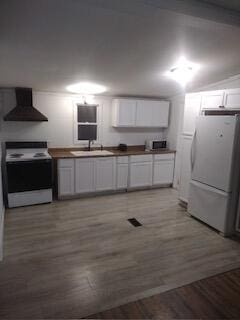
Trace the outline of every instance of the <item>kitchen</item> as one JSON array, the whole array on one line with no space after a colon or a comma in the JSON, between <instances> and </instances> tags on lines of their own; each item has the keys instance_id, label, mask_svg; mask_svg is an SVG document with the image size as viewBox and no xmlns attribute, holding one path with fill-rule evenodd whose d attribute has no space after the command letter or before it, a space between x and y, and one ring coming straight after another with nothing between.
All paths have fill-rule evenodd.
<instances>
[{"instance_id":1,"label":"kitchen","mask_svg":"<svg viewBox=\"0 0 240 320\"><path fill-rule=\"evenodd\" d=\"M206 71L200 60L173 57L173 62L163 63L160 91L154 76L151 82L147 76L148 59L146 59L145 82L141 83L139 70L142 63L130 57L134 67L128 75L133 71L137 86L131 81L127 82L120 71L122 63L114 67L111 60L107 69L96 68L95 77L86 71L91 57L78 61L78 56L72 56L60 70L61 54L53 62L50 55L57 52L45 36L47 29L27 15L26 28L34 27L23 50L35 59L28 67L27 57L15 58L15 68L5 69L6 79L2 80L0 92L3 192L1 204L1 246L0 280L3 286L1 293L1 317L47 318L100 317L98 313L149 297L162 294L193 283L239 269L240 263L238 198L239 194L238 141L238 116L240 108L240 72L222 72L221 76ZM147 34L151 30L157 38L160 29L151 29L152 7L147 14L135 3L137 22L129 22L129 13L118 13L122 5L105 2L106 7L99 4L88 4L84 1L78 4L67 5L75 24L73 8L97 19L97 25L107 31L101 15L111 24L114 17L129 23L134 30L129 39L133 36L143 21L147 22ZM215 21L203 20L212 40L219 30L223 32L222 45L227 39L237 52L238 46L239 27L214 16ZM13 0L11 10L7 3L2 7L7 15L14 17L20 11L22 16L27 13ZM182 14L159 9L157 16L162 18L161 24ZM72 30L73 34L83 36L87 48L96 45L101 52L102 46L86 38L83 31ZM50 54L47 59L35 38L36 32L49 48ZM195 23L198 18L188 15L188 23L195 27L200 38L202 32ZM75 73L71 59L83 66ZM17 27L13 24L9 34L15 36ZM231 61L226 59L226 67L234 69ZM65 60L69 51L61 45ZM120 31L115 24L118 40L122 40ZM40 17L44 6L33 4L38 8ZM37 47L44 58L36 58ZM53 16L49 6L46 19ZM131 313L120 317L133 318L135 314ZM63 0L58 10L66 8ZM31 6L28 0L23 2L25 7ZM227 9L221 19L227 19ZM211 5L204 9L210 14ZM28 74L24 80L22 69ZM26 39L21 29L21 40ZM43 71L37 64L41 60ZM236 305L235 316L240 312ZM14 59L9 55L9 64ZM68 76L71 69L74 76ZM119 78L112 76L119 72ZM53 31L50 37L57 34Z\"/></svg>"}]
</instances>

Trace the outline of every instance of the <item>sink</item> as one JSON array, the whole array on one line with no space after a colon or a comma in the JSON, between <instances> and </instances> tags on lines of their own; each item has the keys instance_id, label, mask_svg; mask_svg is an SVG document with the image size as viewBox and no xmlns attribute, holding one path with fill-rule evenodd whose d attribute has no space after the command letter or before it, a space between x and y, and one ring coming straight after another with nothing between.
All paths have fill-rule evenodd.
<instances>
[{"instance_id":1,"label":"sink","mask_svg":"<svg viewBox=\"0 0 240 320\"><path fill-rule=\"evenodd\" d=\"M75 156L100 156L113 155L113 152L112 152L105 150L94 150L90 151L72 151L71 154L73 154Z\"/></svg>"}]
</instances>

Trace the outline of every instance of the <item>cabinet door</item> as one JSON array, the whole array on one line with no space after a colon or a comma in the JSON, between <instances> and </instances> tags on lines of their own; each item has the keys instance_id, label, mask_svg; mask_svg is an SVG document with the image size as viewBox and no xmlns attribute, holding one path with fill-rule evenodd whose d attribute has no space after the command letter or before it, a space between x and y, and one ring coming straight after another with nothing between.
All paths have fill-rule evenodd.
<instances>
[{"instance_id":1,"label":"cabinet door","mask_svg":"<svg viewBox=\"0 0 240 320\"><path fill-rule=\"evenodd\" d=\"M113 126L118 127L134 127L135 125L136 111L136 100L130 99L115 99L113 102Z\"/></svg>"},{"instance_id":2,"label":"cabinet door","mask_svg":"<svg viewBox=\"0 0 240 320\"><path fill-rule=\"evenodd\" d=\"M201 100L201 95L199 94L187 94L185 98L184 114L183 129L183 134L190 134L188 135L194 134L196 122L196 117L200 114Z\"/></svg>"},{"instance_id":3,"label":"cabinet door","mask_svg":"<svg viewBox=\"0 0 240 320\"><path fill-rule=\"evenodd\" d=\"M202 95L201 109L218 109L224 105L224 91L220 90L215 91L203 92Z\"/></svg>"},{"instance_id":4,"label":"cabinet door","mask_svg":"<svg viewBox=\"0 0 240 320\"><path fill-rule=\"evenodd\" d=\"M167 101L160 101L142 100L138 100L137 102L136 115L136 126L139 127L168 127L169 109L169 102Z\"/></svg>"},{"instance_id":5,"label":"cabinet door","mask_svg":"<svg viewBox=\"0 0 240 320\"><path fill-rule=\"evenodd\" d=\"M139 127L151 127L152 123L152 104L150 101L144 100L139 100L137 101L136 114L136 126Z\"/></svg>"},{"instance_id":6,"label":"cabinet door","mask_svg":"<svg viewBox=\"0 0 240 320\"><path fill-rule=\"evenodd\" d=\"M138 187L151 186L152 184L152 162L139 162L135 163L131 163L130 168L130 188Z\"/></svg>"},{"instance_id":7,"label":"cabinet door","mask_svg":"<svg viewBox=\"0 0 240 320\"><path fill-rule=\"evenodd\" d=\"M240 89L232 89L230 90L226 90L225 95L225 100L224 104L225 108L234 109L240 109Z\"/></svg>"},{"instance_id":8,"label":"cabinet door","mask_svg":"<svg viewBox=\"0 0 240 320\"><path fill-rule=\"evenodd\" d=\"M116 166L116 158L112 157L108 157L106 158L96 158L96 168L95 181L95 185L96 191L113 190L115 189Z\"/></svg>"},{"instance_id":9,"label":"cabinet door","mask_svg":"<svg viewBox=\"0 0 240 320\"><path fill-rule=\"evenodd\" d=\"M85 158L83 159L76 159L75 162L76 170L75 174L76 176L75 185L75 189L76 193L82 193L91 192L95 191L95 179L94 181L95 175L95 162L94 158Z\"/></svg>"},{"instance_id":10,"label":"cabinet door","mask_svg":"<svg viewBox=\"0 0 240 320\"><path fill-rule=\"evenodd\" d=\"M58 168L58 195L61 196L73 195L74 193L74 166L71 166L67 167L62 167Z\"/></svg>"},{"instance_id":11,"label":"cabinet door","mask_svg":"<svg viewBox=\"0 0 240 320\"><path fill-rule=\"evenodd\" d=\"M172 184L173 182L174 165L174 161L172 160L170 161L164 160L160 161L156 161L154 162L153 171L153 185L164 184Z\"/></svg>"},{"instance_id":12,"label":"cabinet door","mask_svg":"<svg viewBox=\"0 0 240 320\"><path fill-rule=\"evenodd\" d=\"M152 117L151 126L154 127L160 127L165 128L163 127L168 127L169 117L169 102L167 101L154 101L152 102L151 103L152 113Z\"/></svg>"},{"instance_id":13,"label":"cabinet door","mask_svg":"<svg viewBox=\"0 0 240 320\"><path fill-rule=\"evenodd\" d=\"M180 171L179 192L179 199L187 203L188 201L189 186L191 178L191 152L192 140L192 136L182 136L181 147L181 160Z\"/></svg>"},{"instance_id":14,"label":"cabinet door","mask_svg":"<svg viewBox=\"0 0 240 320\"><path fill-rule=\"evenodd\" d=\"M128 164L124 163L118 163L117 166L117 189L127 189L128 185Z\"/></svg>"}]
</instances>

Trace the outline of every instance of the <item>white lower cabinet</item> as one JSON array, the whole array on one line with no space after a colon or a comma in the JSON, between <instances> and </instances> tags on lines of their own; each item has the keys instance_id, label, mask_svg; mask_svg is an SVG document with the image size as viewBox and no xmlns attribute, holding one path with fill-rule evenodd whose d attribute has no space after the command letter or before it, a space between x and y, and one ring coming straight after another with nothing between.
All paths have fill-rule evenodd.
<instances>
[{"instance_id":1,"label":"white lower cabinet","mask_svg":"<svg viewBox=\"0 0 240 320\"><path fill-rule=\"evenodd\" d=\"M68 159L64 159L58 160L58 194L59 198L64 198L79 194L101 192L101 191L122 190L130 188L148 187L159 184L171 184L173 180L174 160L174 154L170 154L154 155L154 163L152 154L139 155L115 157L104 157Z\"/></svg>"},{"instance_id":2,"label":"white lower cabinet","mask_svg":"<svg viewBox=\"0 0 240 320\"><path fill-rule=\"evenodd\" d=\"M80 194L98 192L98 191L113 190L116 188L116 161L115 157L101 157L97 158L66 159L58 160L58 196L63 197Z\"/></svg>"},{"instance_id":3,"label":"white lower cabinet","mask_svg":"<svg viewBox=\"0 0 240 320\"><path fill-rule=\"evenodd\" d=\"M62 160L58 160L58 195L61 196L69 196L74 194L75 192L74 183L75 179L75 175L74 160L72 159L60 159Z\"/></svg>"},{"instance_id":4,"label":"white lower cabinet","mask_svg":"<svg viewBox=\"0 0 240 320\"><path fill-rule=\"evenodd\" d=\"M93 158L84 158L82 159L76 159L75 162L75 193L81 193L94 192L95 190L95 159Z\"/></svg>"},{"instance_id":5,"label":"white lower cabinet","mask_svg":"<svg viewBox=\"0 0 240 320\"><path fill-rule=\"evenodd\" d=\"M116 189L120 190L123 189L127 189L128 185L129 167L128 161L128 157L122 156L124 157L118 157L117 160L117 164L116 185Z\"/></svg>"},{"instance_id":6,"label":"white lower cabinet","mask_svg":"<svg viewBox=\"0 0 240 320\"><path fill-rule=\"evenodd\" d=\"M130 156L130 172L129 187L132 188L152 186L152 155L141 155L139 156Z\"/></svg>"},{"instance_id":7,"label":"white lower cabinet","mask_svg":"<svg viewBox=\"0 0 240 320\"><path fill-rule=\"evenodd\" d=\"M154 155L153 170L153 185L170 184L174 183L173 182L174 168L174 154L165 154L161 155Z\"/></svg>"},{"instance_id":8,"label":"white lower cabinet","mask_svg":"<svg viewBox=\"0 0 240 320\"><path fill-rule=\"evenodd\" d=\"M96 158L95 161L95 191L114 190L115 188L116 168L116 158L114 157L109 157L105 158Z\"/></svg>"}]
</instances>

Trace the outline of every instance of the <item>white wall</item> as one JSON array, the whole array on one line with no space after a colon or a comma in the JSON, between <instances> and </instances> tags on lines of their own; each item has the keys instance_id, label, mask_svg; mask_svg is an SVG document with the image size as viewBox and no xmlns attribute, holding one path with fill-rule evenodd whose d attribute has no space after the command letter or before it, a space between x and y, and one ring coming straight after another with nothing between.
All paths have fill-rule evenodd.
<instances>
[{"instance_id":1,"label":"white wall","mask_svg":"<svg viewBox=\"0 0 240 320\"><path fill-rule=\"evenodd\" d=\"M49 121L47 122L34 123L28 122L7 122L1 121L3 136L3 140L44 140L48 141L50 147L70 147L74 146L73 131L73 100L77 100L76 96L66 94L35 92L33 94L33 103L36 108L48 117ZM101 141L99 142L106 146L114 146L120 143L126 143L129 145L143 145L146 139L162 138L164 135L164 129L116 129L111 126L111 121L112 109L111 107L112 97L97 97L94 102L100 105L101 112L100 117L101 121L99 126ZM13 90L3 90L4 103L3 104L3 114L5 114L14 107L16 106L15 96Z\"/></svg>"},{"instance_id":2,"label":"white wall","mask_svg":"<svg viewBox=\"0 0 240 320\"><path fill-rule=\"evenodd\" d=\"M181 150L181 141L180 136L182 131L183 119L184 107L184 103L185 95L180 95L170 98L171 104L170 125L169 125L167 137L171 148L176 150L175 176L174 177L174 187L178 187L179 178L180 172L180 159L179 155ZM201 91L220 90L236 88L240 88L240 75L234 77L223 80L195 90L195 92Z\"/></svg>"}]
</instances>

